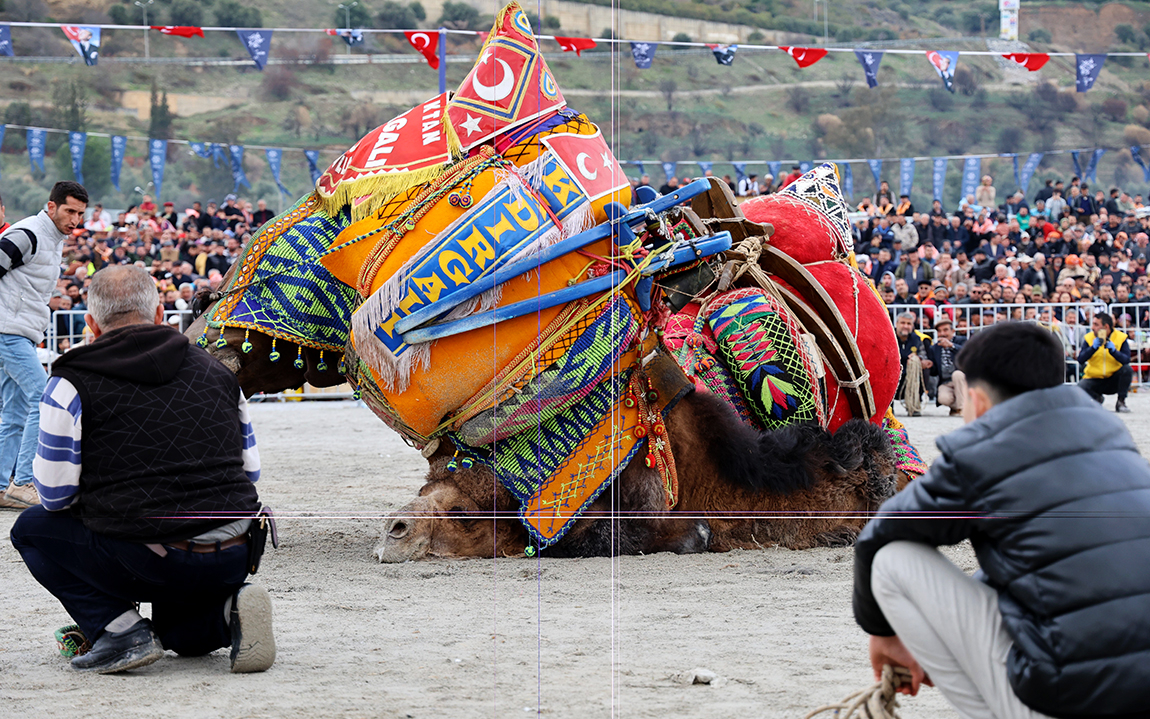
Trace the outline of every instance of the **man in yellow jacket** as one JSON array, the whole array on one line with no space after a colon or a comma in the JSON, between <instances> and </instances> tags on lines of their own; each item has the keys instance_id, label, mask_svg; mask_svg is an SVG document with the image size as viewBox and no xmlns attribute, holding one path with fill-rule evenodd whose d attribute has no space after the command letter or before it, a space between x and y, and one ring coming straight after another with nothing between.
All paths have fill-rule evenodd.
<instances>
[{"instance_id":1,"label":"man in yellow jacket","mask_svg":"<svg viewBox=\"0 0 1150 719\"><path fill-rule=\"evenodd\" d=\"M1132 382L1131 353L1128 337L1124 332L1114 329L1114 319L1107 313L1096 313L1092 321L1092 331L1085 336L1077 360L1083 367L1083 377L1078 386L1101 404L1104 395L1117 394L1116 412L1130 412L1125 401Z\"/></svg>"}]
</instances>

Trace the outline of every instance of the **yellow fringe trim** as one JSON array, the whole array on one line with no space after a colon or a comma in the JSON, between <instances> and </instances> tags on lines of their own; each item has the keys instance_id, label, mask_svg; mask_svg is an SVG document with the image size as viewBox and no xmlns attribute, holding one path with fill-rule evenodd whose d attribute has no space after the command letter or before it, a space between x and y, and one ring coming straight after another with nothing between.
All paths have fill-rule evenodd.
<instances>
[{"instance_id":1,"label":"yellow fringe trim","mask_svg":"<svg viewBox=\"0 0 1150 719\"><path fill-rule=\"evenodd\" d=\"M443 113L440 121L442 130L445 136L449 153L452 158L458 159L462 154L462 143L454 127L448 118L447 110L451 105L450 98L445 105Z\"/></svg>"},{"instance_id":2,"label":"yellow fringe trim","mask_svg":"<svg viewBox=\"0 0 1150 719\"><path fill-rule=\"evenodd\" d=\"M382 173L378 175L340 183L333 194L329 196L317 192L325 210L332 216L337 215L344 206L350 206L352 223L368 217L397 195L415 186L424 184L433 180L441 175L450 163L443 163L437 165L416 170ZM357 205L353 201L364 196L369 197Z\"/></svg>"}]
</instances>

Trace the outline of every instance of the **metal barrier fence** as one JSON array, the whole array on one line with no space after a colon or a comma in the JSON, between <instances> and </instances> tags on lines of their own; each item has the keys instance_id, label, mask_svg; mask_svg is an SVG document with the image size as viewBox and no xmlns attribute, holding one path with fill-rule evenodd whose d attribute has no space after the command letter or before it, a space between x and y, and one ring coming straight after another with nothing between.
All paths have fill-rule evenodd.
<instances>
[{"instance_id":1,"label":"metal barrier fence","mask_svg":"<svg viewBox=\"0 0 1150 719\"><path fill-rule=\"evenodd\" d=\"M90 330L87 330L84 318L86 310L57 310L53 312L46 336L46 355L43 360L50 373L53 362L70 349L88 342L92 336ZM251 402L353 399L352 391L334 391L338 388L320 390L306 386L302 390L295 392L283 392L271 394L257 394L250 398ZM191 310L164 310L164 321L183 333L192 325L193 319Z\"/></svg>"},{"instance_id":2,"label":"metal barrier fence","mask_svg":"<svg viewBox=\"0 0 1150 719\"><path fill-rule=\"evenodd\" d=\"M915 329L933 339L938 335L934 327L940 312L946 314L953 322L956 336L968 337L983 327L1005 321L1035 321L1049 326L1061 340L1065 349L1068 368L1068 381L1077 381L1079 370L1077 359L1084 337L1092 331L1091 324L1096 312L1106 312L1115 319L1115 328L1129 335L1134 385L1150 384L1150 303L1047 303L1016 304L949 304L940 306L915 304L891 305L887 308L893 324L900 313L907 312L915 315Z\"/></svg>"}]
</instances>

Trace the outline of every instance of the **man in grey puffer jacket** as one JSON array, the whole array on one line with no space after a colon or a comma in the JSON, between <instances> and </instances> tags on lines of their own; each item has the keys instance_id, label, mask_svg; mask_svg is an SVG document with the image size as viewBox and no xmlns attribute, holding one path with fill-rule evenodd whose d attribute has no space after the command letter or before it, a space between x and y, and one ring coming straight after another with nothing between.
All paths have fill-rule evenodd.
<instances>
[{"instance_id":1,"label":"man in grey puffer jacket","mask_svg":"<svg viewBox=\"0 0 1150 719\"><path fill-rule=\"evenodd\" d=\"M968 340L956 362L967 378L966 426L937 440L941 454L927 473L885 503L860 535L856 548L854 607L857 622L870 636L870 656L877 675L885 664L908 667L913 679L906 692L916 694L922 682L937 686L963 717L1145 717L1150 682L1150 469L1120 418L1104 411L1078 387L1064 385L1063 348L1051 332L1035 324L1001 323ZM974 578L965 575L935 548L971 540L981 568Z\"/></svg>"},{"instance_id":2,"label":"man in grey puffer jacket","mask_svg":"<svg viewBox=\"0 0 1150 719\"><path fill-rule=\"evenodd\" d=\"M53 187L45 210L9 226L0 236L0 419L0 507L22 509L39 503L32 481L32 462L38 446L39 401L48 378L35 352L50 321L48 302L59 278L63 242L70 233L83 223L88 197L86 190L76 182L59 182Z\"/></svg>"}]
</instances>

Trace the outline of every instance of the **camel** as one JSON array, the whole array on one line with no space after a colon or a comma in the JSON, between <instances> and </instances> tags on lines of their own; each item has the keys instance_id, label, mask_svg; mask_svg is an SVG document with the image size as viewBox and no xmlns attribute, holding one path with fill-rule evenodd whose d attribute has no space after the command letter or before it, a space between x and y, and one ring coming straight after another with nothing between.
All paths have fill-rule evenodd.
<instances>
[{"instance_id":1,"label":"camel","mask_svg":"<svg viewBox=\"0 0 1150 719\"><path fill-rule=\"evenodd\" d=\"M563 538L543 551L550 557L605 556L669 551L680 553L760 548L776 545L794 549L851 545L872 511L896 491L894 453L880 428L861 419L849 420L833 435L815 424L800 424L760 433L742 422L730 407L712 394L695 391L683 398L669 413L666 421L679 472L680 499L673 511L665 511L660 476L638 459L631 462L609 490L596 501ZM447 469L454 447L443 441L429 460L429 477L416 499L386 520L382 539L373 553L383 563L436 558L519 556L530 550L528 533L517 517L517 501L485 467Z\"/></svg>"}]
</instances>

